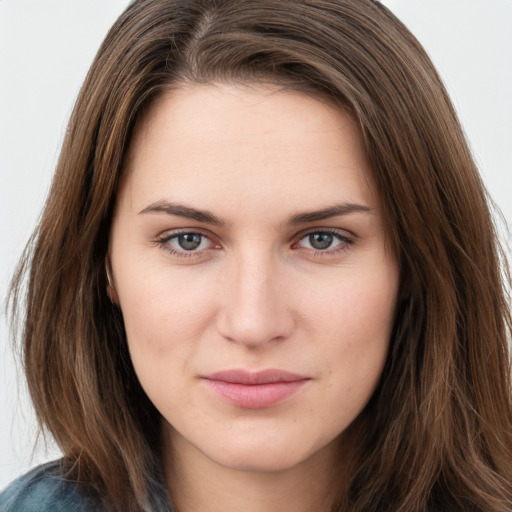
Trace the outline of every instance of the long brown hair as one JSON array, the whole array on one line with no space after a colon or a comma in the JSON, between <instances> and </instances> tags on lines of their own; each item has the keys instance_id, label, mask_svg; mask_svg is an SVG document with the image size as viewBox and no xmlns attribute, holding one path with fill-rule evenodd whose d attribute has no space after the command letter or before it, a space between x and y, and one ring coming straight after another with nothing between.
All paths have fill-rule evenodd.
<instances>
[{"instance_id":1,"label":"long brown hair","mask_svg":"<svg viewBox=\"0 0 512 512\"><path fill-rule=\"evenodd\" d=\"M223 81L270 82L329 99L349 112L361 130L387 217L388 231L401 265L400 296L388 360L375 395L354 424L362 435L347 476L340 481L340 499L334 510L359 511L509 511L512 507L512 418L509 337L511 321L505 285L508 281L486 195L451 102L428 56L410 32L382 4L366 0L135 0L118 19L100 48L76 102L44 212L13 281L11 299L14 315L21 319L25 370L40 425L51 433L63 451L68 476L96 487L114 510L142 511L152 507L152 487L159 471L159 415L139 385L128 354L121 313L107 297L105 266L113 207L125 157L138 119L159 94L177 84Z\"/></svg>"}]
</instances>

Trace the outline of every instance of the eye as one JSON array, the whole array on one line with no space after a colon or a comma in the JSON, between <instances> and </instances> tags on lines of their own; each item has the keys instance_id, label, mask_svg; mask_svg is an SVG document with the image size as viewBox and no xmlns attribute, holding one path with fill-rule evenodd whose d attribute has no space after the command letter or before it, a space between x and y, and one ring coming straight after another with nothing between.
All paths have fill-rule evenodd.
<instances>
[{"instance_id":1,"label":"eye","mask_svg":"<svg viewBox=\"0 0 512 512\"><path fill-rule=\"evenodd\" d=\"M201 245L205 245L206 237L198 233L186 233L182 234L176 235L170 239L171 245L177 245L181 249L188 251L193 251L197 249L201 248Z\"/></svg>"},{"instance_id":2,"label":"eye","mask_svg":"<svg viewBox=\"0 0 512 512\"><path fill-rule=\"evenodd\" d=\"M322 252L329 253L344 249L353 242L349 237L337 232L325 230L326 231L317 231L308 233L300 239L297 245L299 247L312 250L316 252Z\"/></svg>"},{"instance_id":3,"label":"eye","mask_svg":"<svg viewBox=\"0 0 512 512\"><path fill-rule=\"evenodd\" d=\"M175 255L180 256L191 256L197 253L213 248L214 246L213 242L204 234L196 232L175 232L170 234L166 234L159 239L158 238L158 243L162 248Z\"/></svg>"}]
</instances>

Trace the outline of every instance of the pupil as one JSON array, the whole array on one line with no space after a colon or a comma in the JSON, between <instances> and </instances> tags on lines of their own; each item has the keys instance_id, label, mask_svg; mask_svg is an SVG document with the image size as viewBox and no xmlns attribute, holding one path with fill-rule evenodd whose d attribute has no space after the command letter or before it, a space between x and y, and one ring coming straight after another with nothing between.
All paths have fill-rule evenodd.
<instances>
[{"instance_id":1,"label":"pupil","mask_svg":"<svg viewBox=\"0 0 512 512\"><path fill-rule=\"evenodd\" d=\"M332 245L333 240L333 236L328 233L316 233L309 236L309 241L312 247L318 250L325 249Z\"/></svg>"},{"instance_id":2,"label":"pupil","mask_svg":"<svg viewBox=\"0 0 512 512\"><path fill-rule=\"evenodd\" d=\"M201 235L192 233L184 234L178 237L178 242L181 248L188 251L196 249L200 245L201 241Z\"/></svg>"}]
</instances>

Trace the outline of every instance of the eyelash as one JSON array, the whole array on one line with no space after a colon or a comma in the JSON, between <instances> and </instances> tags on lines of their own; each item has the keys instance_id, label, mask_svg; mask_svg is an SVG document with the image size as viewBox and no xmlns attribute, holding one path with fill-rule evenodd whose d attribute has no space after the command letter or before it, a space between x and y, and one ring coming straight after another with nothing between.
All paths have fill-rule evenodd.
<instances>
[{"instance_id":1,"label":"eyelash","mask_svg":"<svg viewBox=\"0 0 512 512\"><path fill-rule=\"evenodd\" d=\"M206 234L200 231L194 230L181 230L177 231L173 231L172 233L165 233L161 236L156 239L157 245L162 249L177 257L187 258L196 257L200 256L202 251L185 251L187 250L179 251L174 249L169 243L171 240L176 239L181 236L189 234L198 235L205 239L206 239L213 243L210 237Z\"/></svg>"},{"instance_id":2,"label":"eyelash","mask_svg":"<svg viewBox=\"0 0 512 512\"><path fill-rule=\"evenodd\" d=\"M327 257L342 252L348 251L354 243L354 239L334 229L324 228L322 229L313 229L299 234L291 248L301 249L298 245L304 239L312 235L319 234L326 234L331 235L340 242L332 249L326 248L325 250L305 249L312 252L315 257ZM200 231L194 230L181 230L170 233L166 233L158 237L155 241L159 247L176 257L184 258L199 257L204 250L197 251L193 250L188 251L184 250L182 251L176 250L168 243L172 240L184 235L197 235L214 243L208 235Z\"/></svg>"},{"instance_id":3,"label":"eyelash","mask_svg":"<svg viewBox=\"0 0 512 512\"><path fill-rule=\"evenodd\" d=\"M322 229L313 229L300 233L297 241L292 245L295 247L303 240L312 235L319 234L327 234L338 240L339 244L332 248L328 248L324 250L306 249L310 251L313 250L313 255L316 257L328 257L339 253L348 251L354 243L354 239L335 229L324 228Z\"/></svg>"}]
</instances>

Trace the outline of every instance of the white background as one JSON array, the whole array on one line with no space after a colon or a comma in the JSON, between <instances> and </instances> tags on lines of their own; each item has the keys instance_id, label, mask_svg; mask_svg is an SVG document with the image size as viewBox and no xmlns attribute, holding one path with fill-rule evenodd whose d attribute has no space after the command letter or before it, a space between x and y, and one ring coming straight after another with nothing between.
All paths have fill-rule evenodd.
<instances>
[{"instance_id":1,"label":"white background","mask_svg":"<svg viewBox=\"0 0 512 512\"><path fill-rule=\"evenodd\" d=\"M127 4L127 0L0 0L0 300L4 302L9 280L21 251L35 224L47 191L65 128L75 97L98 47L110 26ZM386 4L405 22L426 48L440 71L458 111L485 182L508 221L512 221L512 189L510 149L512 141L512 0L386 0ZM48 454L41 445L32 453L36 432L33 414L22 386L17 386L16 372L3 310L0 320L0 489L15 477L35 464L56 456L58 452L51 445Z\"/></svg>"}]
</instances>

